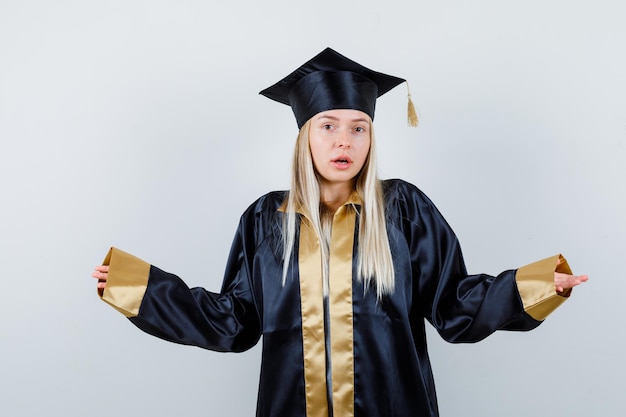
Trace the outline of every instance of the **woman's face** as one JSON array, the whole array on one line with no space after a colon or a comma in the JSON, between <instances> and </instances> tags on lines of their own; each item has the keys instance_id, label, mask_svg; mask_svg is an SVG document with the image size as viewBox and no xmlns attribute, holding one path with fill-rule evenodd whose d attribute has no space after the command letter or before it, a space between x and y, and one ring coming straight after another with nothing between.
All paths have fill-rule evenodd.
<instances>
[{"instance_id":1,"label":"woman's face","mask_svg":"<svg viewBox=\"0 0 626 417\"><path fill-rule=\"evenodd\" d=\"M309 134L309 145L315 169L321 178L322 185L339 185L343 183L351 186L354 179L361 170L367 158L369 152L371 139L371 123L368 115L358 110L336 109L319 113L311 119Z\"/></svg>"}]
</instances>

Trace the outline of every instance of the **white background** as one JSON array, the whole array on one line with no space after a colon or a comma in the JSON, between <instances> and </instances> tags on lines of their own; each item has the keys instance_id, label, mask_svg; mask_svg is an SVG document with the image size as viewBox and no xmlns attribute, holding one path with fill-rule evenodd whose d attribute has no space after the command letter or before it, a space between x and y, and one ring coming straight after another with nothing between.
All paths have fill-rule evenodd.
<instances>
[{"instance_id":1,"label":"white background","mask_svg":"<svg viewBox=\"0 0 626 417\"><path fill-rule=\"evenodd\" d=\"M265 191L287 188L291 154L297 129L290 109L256 94L328 46L376 70L407 78L422 120L419 129L406 127L406 87L400 86L379 100L376 117L382 178L400 177L418 185L432 198L459 235L469 271L495 274L563 251L575 272L589 274L592 279L540 327L529 333L499 333L476 345L448 345L430 332L430 345L442 416L625 416L623 303L626 224L626 7L621 0L433 1L322 0L318 1L75 1L0 0L0 416L253 416L261 349L241 354L220 354L163 342L142 333L97 298L91 272L112 244L183 277L190 284L219 290L225 261L240 213Z\"/></svg>"}]
</instances>

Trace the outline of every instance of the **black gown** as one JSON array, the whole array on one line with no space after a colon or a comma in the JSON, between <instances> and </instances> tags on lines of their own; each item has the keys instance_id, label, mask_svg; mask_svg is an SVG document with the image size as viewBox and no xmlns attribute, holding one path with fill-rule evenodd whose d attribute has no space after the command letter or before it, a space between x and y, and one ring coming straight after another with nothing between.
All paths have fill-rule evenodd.
<instances>
[{"instance_id":1,"label":"black gown","mask_svg":"<svg viewBox=\"0 0 626 417\"><path fill-rule=\"evenodd\" d=\"M388 417L438 416L438 409L425 332L426 319L449 342L476 342L499 330L529 330L538 326L545 317L567 298L554 291L553 273L557 270L571 273L566 261L559 255L495 276L467 274L458 241L448 224L430 200L414 186L401 180L383 181L388 233L396 279L394 293L377 300L375 288L366 288L356 274L359 199L356 195L335 214L330 245L330 291L327 297L322 296L319 244L304 215L300 214L294 253L284 286L282 280L282 206L287 192L272 192L258 199L242 215L227 263L223 285L219 294L200 288L189 289L181 279L116 248L111 249L104 263L110 265L108 281L102 298L125 315L143 331L169 341L219 351L237 352L252 348L263 335L262 361L256 416L325 417L329 416Z\"/></svg>"}]
</instances>

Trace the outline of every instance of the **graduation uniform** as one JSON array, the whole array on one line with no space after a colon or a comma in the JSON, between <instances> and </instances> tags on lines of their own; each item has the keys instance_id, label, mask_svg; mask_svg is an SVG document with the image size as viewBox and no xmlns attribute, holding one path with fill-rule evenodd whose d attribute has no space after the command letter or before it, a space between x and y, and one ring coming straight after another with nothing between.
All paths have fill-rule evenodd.
<instances>
[{"instance_id":1,"label":"graduation uniform","mask_svg":"<svg viewBox=\"0 0 626 417\"><path fill-rule=\"evenodd\" d=\"M467 274L458 241L448 224L430 200L416 187L401 180L383 181L387 230L395 273L395 291L378 300L374 288L365 288L357 272L358 230L361 201L356 191L334 214L330 241L329 292L323 295L320 243L305 212L298 212L296 237L286 279L283 284L282 228L286 192L272 192L255 201L242 215L230 252L221 291L216 293L200 288L190 288L179 278L116 248L110 250L104 262L110 268L102 299L124 314L143 331L172 342L225 352L239 352L251 348L262 338L263 347L257 410L257 416L324 417L409 417L438 415L434 383L427 351L425 321L429 321L444 339L451 342L477 342L497 330L528 330L537 327L547 315L566 299L554 290L554 271L572 273L560 254L518 269L505 271L497 276Z\"/></svg>"},{"instance_id":2,"label":"graduation uniform","mask_svg":"<svg viewBox=\"0 0 626 417\"><path fill-rule=\"evenodd\" d=\"M213 293L201 288L189 289L181 279L144 262L118 249L111 249L104 263L111 267L103 299L125 314L139 328L162 339L218 351L240 352L254 346L263 334L263 347L257 416L328 417L327 382L332 386L332 405L335 416L388 417L437 416L437 403L425 335L425 319L429 321L445 339L451 342L473 342L481 340L496 330L529 330L539 325L546 316L566 299L555 293L553 276L558 263L561 271L571 273L566 263L559 263L559 255L497 276L467 275L458 241L450 227L428 198L415 187L399 179L384 182L388 232L396 277L396 291L378 303L373 289L366 290L356 274L356 262L358 213L348 204L339 209L334 218L330 265L329 326L324 324L322 285L317 242L305 216L301 216L296 247L285 285L282 284L281 207L285 192L270 193L257 200L242 216L230 253L221 292ZM326 335L330 340L330 352L326 352ZM331 369L327 372L327 354Z\"/></svg>"}]
</instances>

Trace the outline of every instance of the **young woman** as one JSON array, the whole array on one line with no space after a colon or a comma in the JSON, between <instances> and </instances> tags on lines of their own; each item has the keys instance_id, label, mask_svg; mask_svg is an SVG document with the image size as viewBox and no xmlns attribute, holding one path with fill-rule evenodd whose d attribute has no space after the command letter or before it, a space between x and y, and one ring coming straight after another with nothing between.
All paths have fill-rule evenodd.
<instances>
[{"instance_id":1,"label":"young woman","mask_svg":"<svg viewBox=\"0 0 626 417\"><path fill-rule=\"evenodd\" d=\"M417 187L400 180L381 181L377 178L375 142L372 126L376 98L405 80L368 70L328 48L262 94L292 107L300 129L294 154L292 183L290 192L272 192L258 199L242 215L228 261L221 293L213 293L200 288L189 289L182 280L114 247L94 273L100 297L127 316L139 328L162 339L219 351L243 351L253 346L264 336L257 416L327 417L331 416L406 417L438 415L434 384L426 346L425 321L429 321L445 339L451 342L477 342L497 330L526 330L534 328L569 296L571 288L588 279L584 276L573 276L564 258L559 255L495 276L467 274L457 238L431 201Z\"/></svg>"}]
</instances>

